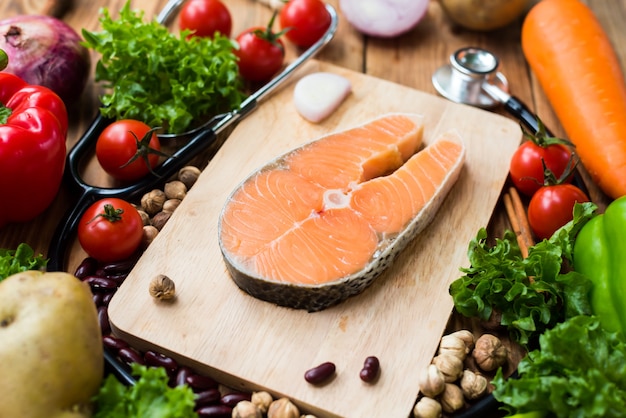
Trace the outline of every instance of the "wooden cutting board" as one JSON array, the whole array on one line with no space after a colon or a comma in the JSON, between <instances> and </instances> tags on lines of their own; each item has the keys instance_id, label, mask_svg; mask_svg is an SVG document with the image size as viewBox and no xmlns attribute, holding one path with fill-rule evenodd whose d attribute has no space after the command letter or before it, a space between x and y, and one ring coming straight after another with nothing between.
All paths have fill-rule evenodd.
<instances>
[{"instance_id":1,"label":"wooden cutting board","mask_svg":"<svg viewBox=\"0 0 626 418\"><path fill-rule=\"evenodd\" d=\"M469 241L488 223L507 176L509 159L523 138L518 124L502 116L450 102L439 97L313 60L285 86L237 126L154 242L149 247L111 301L108 313L115 333L139 348L158 350L233 387L251 390L267 390L275 396L288 396L305 411L321 416L406 418L410 414L418 393L417 374L431 361L454 305L448 291L449 284L460 276L459 267L468 265L466 254ZM314 313L283 308L255 299L240 290L228 275L218 246L217 219L228 195L250 173L278 155L329 132L360 124L381 114L395 111L419 113L425 115L425 143L447 129L458 129L467 144L467 158L461 177L447 198L432 224L406 248L391 268L374 282L365 292L327 310ZM308 123L297 114L292 101L293 87L297 78L311 71L331 71L351 79L353 92L331 117L319 124ZM175 281L178 296L174 304L162 304L149 297L148 284L157 274L165 274ZM336 378L321 387L309 385L303 377L306 370L328 360L336 364ZM359 372L367 356L378 356L383 372L375 385L360 381Z\"/></svg>"}]
</instances>

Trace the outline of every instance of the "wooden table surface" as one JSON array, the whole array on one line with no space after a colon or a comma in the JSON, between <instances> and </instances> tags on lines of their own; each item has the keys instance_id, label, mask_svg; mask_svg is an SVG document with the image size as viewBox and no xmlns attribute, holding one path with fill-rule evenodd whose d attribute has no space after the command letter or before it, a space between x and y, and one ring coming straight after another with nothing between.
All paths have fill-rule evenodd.
<instances>
[{"instance_id":1,"label":"wooden table surface","mask_svg":"<svg viewBox=\"0 0 626 418\"><path fill-rule=\"evenodd\" d=\"M525 62L520 45L521 18L505 28L489 32L475 32L458 27L447 18L438 1L432 0L425 18L412 31L393 39L377 39L364 36L353 28L341 13L338 0L329 0L339 13L339 26L334 38L317 57L321 60L433 94L437 94L431 82L431 76L438 67L449 62L449 55L461 46L479 46L490 50L500 58L500 69L509 80L510 92L528 105L556 135L565 135L540 87ZM63 187L56 200L47 211L31 222L6 226L0 230L0 248L13 248L23 241L45 256L55 227L73 200ZM626 68L626 32L623 27L626 16L626 1L584 0L595 12L612 40L622 63ZM70 8L60 17L79 32L84 28L92 31L101 29L98 21L100 7L108 7L113 14L123 6L126 0L70 0ZM75 143L97 113L99 88L91 79L79 103L69 108L71 128L67 141L68 149ZM250 26L266 24L272 11L262 2L251 0L226 0L233 17L233 36ZM48 9L51 0L19 0L0 3L0 18L26 13L45 13ZM131 0L131 8L144 10L146 18L156 16L167 0ZM94 184L107 185L106 176L92 163L85 174L86 179ZM74 241L66 269L70 272L85 255ZM496 211L489 227L496 232L508 226L502 208ZM589 184L593 201L603 202L607 199ZM288 43L287 60L292 59L300 52ZM92 67L99 57L92 53ZM493 111L505 114L504 110L496 109Z\"/></svg>"}]
</instances>

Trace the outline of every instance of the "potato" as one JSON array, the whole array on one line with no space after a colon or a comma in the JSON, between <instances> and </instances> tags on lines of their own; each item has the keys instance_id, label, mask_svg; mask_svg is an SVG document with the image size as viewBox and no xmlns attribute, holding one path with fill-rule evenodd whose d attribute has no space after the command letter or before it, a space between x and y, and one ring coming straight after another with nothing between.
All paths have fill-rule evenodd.
<instances>
[{"instance_id":1,"label":"potato","mask_svg":"<svg viewBox=\"0 0 626 418\"><path fill-rule=\"evenodd\" d=\"M0 416L5 417L36 418L86 417L91 415L91 399L98 391L103 379L104 364L101 333L96 310L89 287L70 274L64 273L44 273L36 271L30 271L10 276L0 283L0 393L2 397Z\"/></svg>"},{"instance_id":2,"label":"potato","mask_svg":"<svg viewBox=\"0 0 626 418\"><path fill-rule=\"evenodd\" d=\"M459 25L468 29L479 31L488 31L501 28L511 23L525 12L530 6L533 0L440 0L439 2L447 16L454 22Z\"/></svg>"}]
</instances>

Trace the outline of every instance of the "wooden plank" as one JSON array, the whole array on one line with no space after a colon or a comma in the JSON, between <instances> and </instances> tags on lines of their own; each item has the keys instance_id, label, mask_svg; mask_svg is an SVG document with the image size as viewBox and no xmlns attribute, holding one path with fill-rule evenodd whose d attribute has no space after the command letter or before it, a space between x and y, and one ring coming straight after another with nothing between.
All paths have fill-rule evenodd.
<instances>
[{"instance_id":1,"label":"wooden plank","mask_svg":"<svg viewBox=\"0 0 626 418\"><path fill-rule=\"evenodd\" d=\"M452 301L447 291L450 282L459 276L458 267L466 264L467 243L489 220L508 172L508 160L522 138L517 123L499 115L450 102L435 96L327 64L311 62L308 71L326 70L345 75L353 82L353 93L333 116L317 125L306 122L296 113L292 101L292 84L265 103L238 126L211 162L158 237L150 246L114 297L109 308L109 316L116 333L140 349L155 348L224 382L247 389L265 388L274 394L288 396L308 411L324 416L374 416L407 417L418 392L416 373L431 361L452 309ZM217 219L228 195L251 171L290 149L325 133L356 125L381 114L395 111L422 113L426 120L425 141L429 142L440 132L457 128L466 141L468 150L466 165L457 183L432 224L403 252L393 267L362 294L328 310L312 314L276 306L253 298L238 289L226 272L217 241ZM148 284L156 274L166 274L175 281L179 292L177 302L171 305L158 304L148 296ZM313 387L303 380L304 371L324 361L334 361L338 370L336 378L324 387ZM379 356L384 371L376 385L365 385L357 376L364 360L369 355Z\"/></svg>"}]
</instances>

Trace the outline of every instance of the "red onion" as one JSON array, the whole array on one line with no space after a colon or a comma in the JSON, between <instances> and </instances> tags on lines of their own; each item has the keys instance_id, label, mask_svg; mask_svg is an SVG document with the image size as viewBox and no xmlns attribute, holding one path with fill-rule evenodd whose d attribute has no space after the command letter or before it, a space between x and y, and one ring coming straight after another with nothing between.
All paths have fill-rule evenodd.
<instances>
[{"instance_id":1,"label":"red onion","mask_svg":"<svg viewBox=\"0 0 626 418\"><path fill-rule=\"evenodd\" d=\"M83 41L73 28L57 18L44 15L22 15L0 20L0 48L6 52L9 58L9 63L4 71L17 75L30 84L46 86L59 95L66 104L72 103L80 97L88 79L90 68L90 56L88 50L79 43Z\"/></svg>"},{"instance_id":2,"label":"red onion","mask_svg":"<svg viewBox=\"0 0 626 418\"><path fill-rule=\"evenodd\" d=\"M346 19L358 30L367 35L384 38L390 38L398 36L414 28L422 19L426 15L429 3L429 0L340 0L339 5L342 12Z\"/></svg>"}]
</instances>

